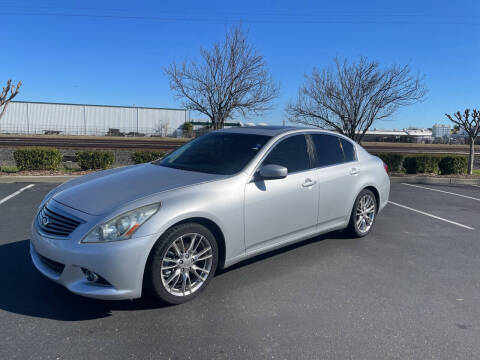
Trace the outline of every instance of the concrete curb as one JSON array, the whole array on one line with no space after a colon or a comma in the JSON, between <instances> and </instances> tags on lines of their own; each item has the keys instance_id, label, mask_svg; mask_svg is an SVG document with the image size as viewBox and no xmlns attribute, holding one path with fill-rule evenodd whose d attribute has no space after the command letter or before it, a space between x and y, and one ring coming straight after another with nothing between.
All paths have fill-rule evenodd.
<instances>
[{"instance_id":1,"label":"concrete curb","mask_svg":"<svg viewBox=\"0 0 480 360\"><path fill-rule=\"evenodd\" d=\"M423 184L454 185L480 185L480 179L451 178L441 177L432 177L416 176L409 177L395 176L391 176L390 179L391 182L400 183L412 183Z\"/></svg>"},{"instance_id":2,"label":"concrete curb","mask_svg":"<svg viewBox=\"0 0 480 360\"><path fill-rule=\"evenodd\" d=\"M62 183L80 176L81 175L75 175L73 176L69 175L57 175L53 176L0 176L0 183L15 183L19 182L40 183Z\"/></svg>"}]
</instances>

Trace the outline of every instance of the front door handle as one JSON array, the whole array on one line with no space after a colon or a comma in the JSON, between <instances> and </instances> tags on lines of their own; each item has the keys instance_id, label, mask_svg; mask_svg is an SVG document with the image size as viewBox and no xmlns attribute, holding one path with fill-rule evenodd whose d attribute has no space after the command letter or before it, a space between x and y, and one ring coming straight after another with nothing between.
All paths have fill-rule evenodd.
<instances>
[{"instance_id":1,"label":"front door handle","mask_svg":"<svg viewBox=\"0 0 480 360\"><path fill-rule=\"evenodd\" d=\"M310 187L316 184L316 181L314 181L309 178L308 178L304 180L306 181L301 185L304 187Z\"/></svg>"},{"instance_id":2,"label":"front door handle","mask_svg":"<svg viewBox=\"0 0 480 360\"><path fill-rule=\"evenodd\" d=\"M351 168L350 173L350 175L358 175L360 173L360 169L356 168Z\"/></svg>"}]
</instances>

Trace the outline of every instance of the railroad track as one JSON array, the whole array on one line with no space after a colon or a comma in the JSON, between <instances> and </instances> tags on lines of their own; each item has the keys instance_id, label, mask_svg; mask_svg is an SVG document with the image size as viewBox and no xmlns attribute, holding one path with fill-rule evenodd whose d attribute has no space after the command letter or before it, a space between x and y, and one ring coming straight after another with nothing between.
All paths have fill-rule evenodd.
<instances>
[{"instance_id":1,"label":"railroad track","mask_svg":"<svg viewBox=\"0 0 480 360\"><path fill-rule=\"evenodd\" d=\"M81 148L112 149L145 149L172 150L184 144L186 140L166 140L161 138L144 140L140 139L109 139L108 137L88 138L76 137L63 138L59 137L11 136L0 136L0 147L44 146L49 146L59 148L70 148L77 149ZM380 145L370 146L364 143L363 146L370 152L391 152L409 154L409 153L448 154L468 154L468 146L463 147L453 146L435 146L410 144L412 146L396 146ZM480 156L480 151L476 151L476 156Z\"/></svg>"},{"instance_id":2,"label":"railroad track","mask_svg":"<svg viewBox=\"0 0 480 360\"><path fill-rule=\"evenodd\" d=\"M459 154L468 155L469 153L468 147L462 148L464 147L431 147L425 146L399 147L393 146L389 147L387 146L383 147L375 146L370 146L363 144L362 146L368 151L373 153L378 152L387 152L405 154ZM475 156L480 156L480 151L475 151Z\"/></svg>"},{"instance_id":3,"label":"railroad track","mask_svg":"<svg viewBox=\"0 0 480 360\"><path fill-rule=\"evenodd\" d=\"M165 150L174 149L184 144L184 141L157 139L146 140L128 139L123 140L119 139L111 139L99 137L98 139L88 138L58 138L36 137L8 137L2 136L0 139L0 147L43 146L49 146L59 148L91 148L114 149L160 149Z\"/></svg>"}]
</instances>

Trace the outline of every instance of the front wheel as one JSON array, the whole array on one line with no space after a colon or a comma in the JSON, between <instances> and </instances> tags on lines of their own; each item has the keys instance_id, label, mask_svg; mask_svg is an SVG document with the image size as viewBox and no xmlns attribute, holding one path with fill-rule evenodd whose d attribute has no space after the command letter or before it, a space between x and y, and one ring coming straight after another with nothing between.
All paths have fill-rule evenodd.
<instances>
[{"instance_id":1,"label":"front wheel","mask_svg":"<svg viewBox=\"0 0 480 360\"><path fill-rule=\"evenodd\" d=\"M355 201L354 206L352 210L349 224L348 228L349 232L355 236L360 237L365 236L369 234L374 224L377 212L377 202L375 196L372 191L365 189L360 192Z\"/></svg>"},{"instance_id":2,"label":"front wheel","mask_svg":"<svg viewBox=\"0 0 480 360\"><path fill-rule=\"evenodd\" d=\"M194 223L187 223L175 226L166 231L159 240L152 251L146 270L146 286L150 293L162 301L169 304L180 304L190 300L198 295L207 285L216 271L218 260L218 249L215 237L205 226Z\"/></svg>"}]
</instances>

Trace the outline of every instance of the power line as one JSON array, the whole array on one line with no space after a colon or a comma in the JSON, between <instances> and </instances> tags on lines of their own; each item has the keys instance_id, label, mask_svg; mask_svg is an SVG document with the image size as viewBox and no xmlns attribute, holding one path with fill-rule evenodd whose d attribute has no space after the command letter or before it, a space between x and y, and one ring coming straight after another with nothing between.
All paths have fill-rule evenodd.
<instances>
[{"instance_id":1,"label":"power line","mask_svg":"<svg viewBox=\"0 0 480 360\"><path fill-rule=\"evenodd\" d=\"M267 16L304 17L395 17L407 17L440 18L472 18L476 20L480 19L477 15L471 13L463 14L439 14L417 13L405 13L401 14L397 13L317 13L274 12L227 12L197 11L193 12L189 11L182 11L182 14L187 15L209 15L232 16ZM85 7L46 6L29 6L7 5L2 5L2 8L14 8L22 10L39 9L57 10L61 9L65 10L86 11L94 10L105 11L118 11L141 12L168 14L176 14L176 12L165 11L161 9L143 8L119 8Z\"/></svg>"},{"instance_id":2,"label":"power line","mask_svg":"<svg viewBox=\"0 0 480 360\"><path fill-rule=\"evenodd\" d=\"M212 17L208 18L182 17L152 16L130 15L93 14L67 13L27 12L0 12L0 16L30 16L53 17L97 18L131 20L144 20L168 22L233 22L256 23L263 23L267 24L271 23L310 24L378 24L433 25L467 25L476 26L480 25L480 21L426 20L409 20L365 19L296 19L289 20L281 19L259 19L237 18L216 18ZM318 16L329 17L337 17L342 18L360 16L358 15L340 15L326 14ZM370 15L364 15L365 17ZM376 17L374 14L372 17Z\"/></svg>"}]
</instances>

